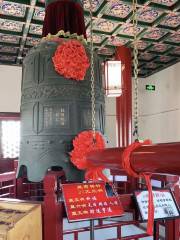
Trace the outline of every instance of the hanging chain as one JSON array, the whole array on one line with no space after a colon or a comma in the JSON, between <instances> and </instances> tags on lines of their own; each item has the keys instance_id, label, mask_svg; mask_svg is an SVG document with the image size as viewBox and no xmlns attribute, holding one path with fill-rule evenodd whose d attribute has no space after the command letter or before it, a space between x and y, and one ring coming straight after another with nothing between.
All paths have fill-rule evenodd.
<instances>
[{"instance_id":1,"label":"hanging chain","mask_svg":"<svg viewBox=\"0 0 180 240\"><path fill-rule=\"evenodd\" d=\"M135 136L137 141L139 138L139 124L138 107L138 56L137 39L137 28L138 24L137 19L137 0L133 0L133 16L132 14L133 22L134 34L133 51L133 55L134 77L134 129L133 136Z\"/></svg>"},{"instance_id":2,"label":"hanging chain","mask_svg":"<svg viewBox=\"0 0 180 240\"><path fill-rule=\"evenodd\" d=\"M92 4L92 0L89 0L90 6L90 46L91 62L91 103L92 119L92 123L91 121L92 125L93 137L95 140L95 131L96 127L95 112L95 86L94 69L94 54L93 37L93 18L92 7L93 9Z\"/></svg>"}]
</instances>

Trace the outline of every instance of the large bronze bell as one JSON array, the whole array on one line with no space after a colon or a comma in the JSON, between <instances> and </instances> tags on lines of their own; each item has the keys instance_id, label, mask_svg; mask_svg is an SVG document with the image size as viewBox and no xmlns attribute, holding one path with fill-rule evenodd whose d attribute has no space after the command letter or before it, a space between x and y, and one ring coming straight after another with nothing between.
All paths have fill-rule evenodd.
<instances>
[{"instance_id":1,"label":"large bronze bell","mask_svg":"<svg viewBox=\"0 0 180 240\"><path fill-rule=\"evenodd\" d=\"M89 68L83 81L76 81L64 78L56 72L52 61L52 57L59 43L52 41L43 41L38 45L31 49L25 58L23 64L22 92L21 103L21 142L19 168L19 176L22 176L22 167L26 165L28 180L38 182L43 179L48 169L55 165L63 168L69 181L81 181L83 178L83 172L76 169L69 160L69 153L72 148L72 141L77 134L84 130L91 129L91 93L90 68ZM99 59L95 53L94 58L95 82L96 114L96 128L104 134L104 93L102 85L101 70L101 65ZM90 54L87 46L86 51L90 60Z\"/></svg>"}]
</instances>

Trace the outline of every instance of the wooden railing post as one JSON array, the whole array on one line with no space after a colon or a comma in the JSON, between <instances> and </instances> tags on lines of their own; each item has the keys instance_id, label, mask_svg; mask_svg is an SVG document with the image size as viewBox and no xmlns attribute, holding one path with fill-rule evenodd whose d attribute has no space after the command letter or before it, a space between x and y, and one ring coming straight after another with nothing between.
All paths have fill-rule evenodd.
<instances>
[{"instance_id":1,"label":"wooden railing post","mask_svg":"<svg viewBox=\"0 0 180 240\"><path fill-rule=\"evenodd\" d=\"M63 175L63 171L57 172L50 171L45 177L44 180L44 191L45 193L43 205L43 226L44 240L63 240L63 204L62 202L58 202L58 197L56 193L57 193L58 179L59 178Z\"/></svg>"}]
</instances>

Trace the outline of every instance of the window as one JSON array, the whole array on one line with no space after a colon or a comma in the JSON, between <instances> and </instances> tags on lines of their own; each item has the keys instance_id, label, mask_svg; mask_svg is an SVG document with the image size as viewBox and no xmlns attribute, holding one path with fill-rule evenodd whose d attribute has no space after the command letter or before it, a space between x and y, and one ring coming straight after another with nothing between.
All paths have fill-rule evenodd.
<instances>
[{"instance_id":1,"label":"window","mask_svg":"<svg viewBox=\"0 0 180 240\"><path fill-rule=\"evenodd\" d=\"M4 158L14 158L19 157L20 141L20 115L15 113L0 113L0 156Z\"/></svg>"}]
</instances>

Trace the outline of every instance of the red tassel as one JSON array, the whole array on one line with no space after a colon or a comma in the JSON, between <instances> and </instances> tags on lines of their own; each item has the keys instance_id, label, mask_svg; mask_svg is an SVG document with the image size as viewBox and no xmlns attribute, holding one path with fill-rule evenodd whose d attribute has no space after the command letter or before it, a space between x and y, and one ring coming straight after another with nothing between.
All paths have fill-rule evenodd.
<instances>
[{"instance_id":1,"label":"red tassel","mask_svg":"<svg viewBox=\"0 0 180 240\"><path fill-rule=\"evenodd\" d=\"M154 223L154 208L153 195L151 181L151 175L149 174L143 174L144 178L145 179L148 191L148 203L149 201L148 208L148 217L147 228L147 232L149 235L153 235Z\"/></svg>"},{"instance_id":2,"label":"red tassel","mask_svg":"<svg viewBox=\"0 0 180 240\"><path fill-rule=\"evenodd\" d=\"M147 145L151 144L151 142L150 140L146 140L143 142L135 142L130 145L124 150L122 158L123 158L122 165L125 170L127 173L127 174L136 178L138 178L142 176L145 179L147 188L148 190L148 202L149 200L148 209L148 217L147 230L147 234L152 235L153 235L154 223L154 210L153 195L151 183L150 178L151 178L151 174L145 173L138 173L132 168L130 160L131 153L136 149L142 146L143 145Z\"/></svg>"}]
</instances>

